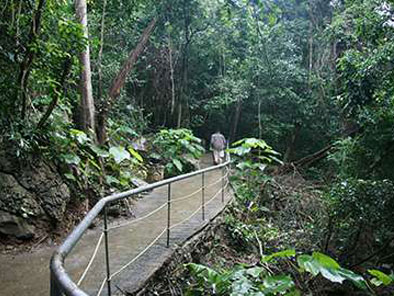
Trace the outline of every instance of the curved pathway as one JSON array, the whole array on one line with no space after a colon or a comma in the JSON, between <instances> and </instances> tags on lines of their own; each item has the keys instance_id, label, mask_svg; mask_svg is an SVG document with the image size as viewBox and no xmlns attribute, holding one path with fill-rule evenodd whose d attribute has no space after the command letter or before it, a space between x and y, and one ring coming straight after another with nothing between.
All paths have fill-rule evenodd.
<instances>
[{"instance_id":1,"label":"curved pathway","mask_svg":"<svg viewBox=\"0 0 394 296\"><path fill-rule=\"evenodd\" d=\"M137 201L134 207L136 217L132 219L112 222L109 226L114 228L109 231L110 267L112 278L112 295L135 291L159 268L172 253L175 246L185 241L220 211L231 198L230 192L225 191L225 202L222 204L221 185L222 170L216 170L205 174L205 201L211 201L206 207L205 221L202 220L201 210L197 211L201 204L201 192L197 192L188 198L171 204L171 225L175 225L185 220L185 222L171 229L170 238L170 248L166 248L167 206L148 218L120 227L119 223L127 223L144 216L167 202L167 186L156 189ZM49 295L49 261L55 247L41 249L33 253L24 253L16 256L6 255L0 255L0 277L1 295L14 296L43 295ZM86 233L66 260L65 268L71 275L75 282L80 278L91 257L103 231L98 228ZM97 256L82 283L81 287L91 295L96 295L106 275L105 268L104 240L102 239L97 251ZM172 200L189 195L201 188L202 179L200 175L171 184ZM136 260L127 266L127 264L157 238L157 242ZM209 166L211 161L210 157L205 155L201 163L202 168ZM103 287L101 295L107 295L107 287ZM186 219L195 212L197 213L191 219Z\"/></svg>"}]
</instances>

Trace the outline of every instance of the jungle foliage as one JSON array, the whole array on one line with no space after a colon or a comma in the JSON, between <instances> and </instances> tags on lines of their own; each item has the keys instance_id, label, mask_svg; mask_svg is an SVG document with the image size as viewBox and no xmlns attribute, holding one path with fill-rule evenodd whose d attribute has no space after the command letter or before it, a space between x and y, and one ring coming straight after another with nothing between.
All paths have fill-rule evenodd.
<instances>
[{"instance_id":1,"label":"jungle foliage","mask_svg":"<svg viewBox=\"0 0 394 296\"><path fill-rule=\"evenodd\" d=\"M54 165L78 196L94 196L94 200L108 192L129 188L137 177L145 179L154 168L163 166L166 177L194 170L212 132L220 129L229 141L236 165L231 180L237 194L237 205L227 219L229 237L245 252L260 253L259 240L265 255L284 249L296 249L299 254L322 253L336 259L343 268L377 270L390 274L393 269L394 225L390 216L394 201L394 131L394 4L391 0L149 0L77 0L3 0L0 10L0 150L16 166L37 156ZM88 69L80 55L90 50L91 88L82 74ZM87 27L80 19L76 2L87 4ZM239 273L250 281L267 279L266 274L251 275L246 268ZM363 279L373 282L389 283L388 278L378 276L375 270ZM87 123L86 112L93 112L95 127ZM90 88L93 104L86 104L84 98ZM228 279L226 289L234 283L234 278Z\"/></svg>"}]
</instances>

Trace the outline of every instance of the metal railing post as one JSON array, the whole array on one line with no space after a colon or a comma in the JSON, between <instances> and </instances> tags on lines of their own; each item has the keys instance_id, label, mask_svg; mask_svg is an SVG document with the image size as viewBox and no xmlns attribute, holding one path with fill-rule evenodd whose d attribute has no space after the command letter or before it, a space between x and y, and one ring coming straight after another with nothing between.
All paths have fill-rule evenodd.
<instances>
[{"instance_id":1,"label":"metal railing post","mask_svg":"<svg viewBox=\"0 0 394 296\"><path fill-rule=\"evenodd\" d=\"M205 218L205 175L206 174L202 173L202 219L204 222Z\"/></svg>"},{"instance_id":2,"label":"metal railing post","mask_svg":"<svg viewBox=\"0 0 394 296\"><path fill-rule=\"evenodd\" d=\"M110 275L109 256L108 237L108 222L107 211L107 207L105 204L104 209L104 230L105 247L106 265L107 283L108 295L111 296L111 282Z\"/></svg>"},{"instance_id":3,"label":"metal railing post","mask_svg":"<svg viewBox=\"0 0 394 296\"><path fill-rule=\"evenodd\" d=\"M171 183L169 183L168 186L168 193L167 210L168 210L167 217L167 247L169 247L170 237L170 229L171 207Z\"/></svg>"},{"instance_id":4,"label":"metal railing post","mask_svg":"<svg viewBox=\"0 0 394 296\"><path fill-rule=\"evenodd\" d=\"M56 279L54 275L52 269L50 272L50 296L62 296L62 293L59 287Z\"/></svg>"},{"instance_id":5,"label":"metal railing post","mask_svg":"<svg viewBox=\"0 0 394 296\"><path fill-rule=\"evenodd\" d=\"M222 193L222 203L224 203L224 174L225 176L224 171L224 166L222 169L222 191L221 189Z\"/></svg>"}]
</instances>

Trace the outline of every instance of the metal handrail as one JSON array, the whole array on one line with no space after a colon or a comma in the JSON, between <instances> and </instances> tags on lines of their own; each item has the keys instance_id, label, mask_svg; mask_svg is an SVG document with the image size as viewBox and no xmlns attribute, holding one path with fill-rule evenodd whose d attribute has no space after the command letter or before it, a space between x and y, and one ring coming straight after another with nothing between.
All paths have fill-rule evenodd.
<instances>
[{"instance_id":1,"label":"metal handrail","mask_svg":"<svg viewBox=\"0 0 394 296\"><path fill-rule=\"evenodd\" d=\"M107 233L109 229L107 223L107 206L115 202L143 192L152 190L163 186L168 185L168 215L167 236L167 246L169 246L170 229L172 228L169 223L170 219L171 189L171 184L175 182L187 179L198 175L202 175L202 205L199 209L203 208L203 220L204 218L204 189L210 185L204 187L204 174L216 170L227 167L230 163L228 155L225 163L203 169L157 182L120 193L110 195L101 199L88 213L65 240L61 246L55 251L51 259L50 266L50 296L57 296L64 295L71 296L88 296L88 294L79 288L78 284L74 282L66 271L64 265L65 260L82 236L102 211L104 210L104 232L107 269L107 275L106 279L108 288L108 294L111 295L111 287L110 282L111 276L109 272L108 243ZM224 172L222 169L222 203L224 200Z\"/></svg>"}]
</instances>

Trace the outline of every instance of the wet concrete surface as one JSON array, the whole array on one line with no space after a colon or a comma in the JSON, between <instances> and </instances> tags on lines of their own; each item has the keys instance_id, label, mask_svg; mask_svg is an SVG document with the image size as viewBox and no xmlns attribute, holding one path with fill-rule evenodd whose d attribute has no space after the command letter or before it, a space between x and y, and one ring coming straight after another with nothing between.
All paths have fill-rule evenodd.
<instances>
[{"instance_id":1,"label":"wet concrete surface","mask_svg":"<svg viewBox=\"0 0 394 296\"><path fill-rule=\"evenodd\" d=\"M221 182L217 182L222 175L222 170L216 170L205 174L205 202L209 201L216 193L216 197L206 206L206 220L202 221L202 213L200 209L190 220L170 230L170 248L166 247L167 233L163 232L167 225L167 206L148 218L125 226L109 230L109 244L110 270L113 275L142 251L161 233L163 234L156 243L134 262L112 277L111 284L113 295L122 294L121 291L132 291L138 288L171 254L175 245L183 242L220 211L230 199L230 195L226 190L224 204L222 201ZM39 249L32 253L23 253L15 256L7 255L0 255L0 295L15 296L42 295L49 295L49 260L56 246ZM100 226L95 229L89 230L78 243L66 260L65 267L76 283L79 279L88 263L102 232ZM90 295L97 295L101 285L106 276L104 247L104 239L102 239L97 255L80 287ZM117 220L110 222L110 228L143 216L167 202L167 193L168 187L164 186L153 191L137 201L134 206L135 218ZM202 202L202 193L198 192L189 198L171 204L171 225L175 225L188 217L200 207ZM202 176L196 176L191 178L171 184L171 198L175 200L196 191L202 186ZM201 168L211 165L211 157L207 155L201 159ZM107 287L105 286L100 295L107 295Z\"/></svg>"}]
</instances>

